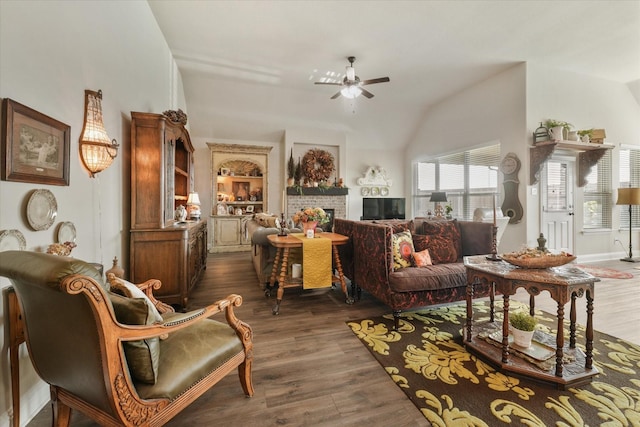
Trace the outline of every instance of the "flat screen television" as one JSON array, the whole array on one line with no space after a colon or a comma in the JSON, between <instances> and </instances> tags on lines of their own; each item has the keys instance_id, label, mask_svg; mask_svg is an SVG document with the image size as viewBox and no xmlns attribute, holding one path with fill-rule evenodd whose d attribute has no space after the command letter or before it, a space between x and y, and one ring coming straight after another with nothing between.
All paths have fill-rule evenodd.
<instances>
[{"instance_id":1,"label":"flat screen television","mask_svg":"<svg viewBox=\"0 0 640 427\"><path fill-rule=\"evenodd\" d=\"M405 198L363 198L363 214L361 219L365 220L384 219L405 219Z\"/></svg>"}]
</instances>

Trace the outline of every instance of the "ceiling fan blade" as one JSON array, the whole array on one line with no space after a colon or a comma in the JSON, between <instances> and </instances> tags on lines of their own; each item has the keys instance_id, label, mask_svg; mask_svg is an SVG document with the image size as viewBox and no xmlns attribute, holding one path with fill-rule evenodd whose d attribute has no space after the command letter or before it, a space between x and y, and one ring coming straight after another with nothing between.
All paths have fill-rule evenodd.
<instances>
[{"instance_id":1,"label":"ceiling fan blade","mask_svg":"<svg viewBox=\"0 0 640 427\"><path fill-rule=\"evenodd\" d=\"M342 83L326 82L314 82L314 84L319 85L329 85L342 86Z\"/></svg>"},{"instance_id":2,"label":"ceiling fan blade","mask_svg":"<svg viewBox=\"0 0 640 427\"><path fill-rule=\"evenodd\" d=\"M374 95L370 92L362 88L359 89L362 91L362 95L370 99L374 97Z\"/></svg>"},{"instance_id":3,"label":"ceiling fan blade","mask_svg":"<svg viewBox=\"0 0 640 427\"><path fill-rule=\"evenodd\" d=\"M384 77L380 78L372 79L362 81L361 84L362 85L374 84L379 83L388 82L390 81L389 77Z\"/></svg>"},{"instance_id":4,"label":"ceiling fan blade","mask_svg":"<svg viewBox=\"0 0 640 427\"><path fill-rule=\"evenodd\" d=\"M338 98L341 94L341 93L339 90L337 93L333 95L330 99L334 99Z\"/></svg>"}]
</instances>

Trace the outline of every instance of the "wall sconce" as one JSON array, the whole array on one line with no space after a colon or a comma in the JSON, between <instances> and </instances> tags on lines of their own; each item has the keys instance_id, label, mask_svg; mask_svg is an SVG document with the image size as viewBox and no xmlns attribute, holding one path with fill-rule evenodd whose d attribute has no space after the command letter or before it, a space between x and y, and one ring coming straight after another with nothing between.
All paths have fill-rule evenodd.
<instances>
[{"instance_id":1,"label":"wall sconce","mask_svg":"<svg viewBox=\"0 0 640 427\"><path fill-rule=\"evenodd\" d=\"M115 139L110 140L104 127L101 104L102 94L101 89L97 92L89 90L85 90L85 108L84 123L79 145L80 155L82 162L92 177L109 167L117 155L118 144Z\"/></svg>"},{"instance_id":2,"label":"wall sconce","mask_svg":"<svg viewBox=\"0 0 640 427\"><path fill-rule=\"evenodd\" d=\"M187 204L187 208L189 215L189 219L199 220L201 216L200 205L201 203L197 192L192 192L188 194Z\"/></svg>"}]
</instances>

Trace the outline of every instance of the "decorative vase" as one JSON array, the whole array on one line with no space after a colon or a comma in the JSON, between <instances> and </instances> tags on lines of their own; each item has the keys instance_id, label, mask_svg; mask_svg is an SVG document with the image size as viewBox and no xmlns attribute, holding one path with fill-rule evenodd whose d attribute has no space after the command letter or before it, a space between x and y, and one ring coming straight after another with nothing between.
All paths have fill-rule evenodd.
<instances>
[{"instance_id":1,"label":"decorative vase","mask_svg":"<svg viewBox=\"0 0 640 427\"><path fill-rule=\"evenodd\" d=\"M564 129L563 126L556 126L550 129L550 133L551 137L554 142L558 142L563 140L563 133Z\"/></svg>"},{"instance_id":2,"label":"decorative vase","mask_svg":"<svg viewBox=\"0 0 640 427\"><path fill-rule=\"evenodd\" d=\"M118 258L114 257L113 261L113 265L111 269L107 270L105 276L106 274L107 278L109 273L113 273L115 277L122 278L124 277L124 269L118 265Z\"/></svg>"},{"instance_id":3,"label":"decorative vase","mask_svg":"<svg viewBox=\"0 0 640 427\"><path fill-rule=\"evenodd\" d=\"M523 331L512 327L511 332L513 336L515 345L524 348L530 348L534 331Z\"/></svg>"},{"instance_id":4,"label":"decorative vase","mask_svg":"<svg viewBox=\"0 0 640 427\"><path fill-rule=\"evenodd\" d=\"M315 230L317 226L317 221L308 221L303 223L303 229L305 236L313 238L315 235Z\"/></svg>"},{"instance_id":5,"label":"decorative vase","mask_svg":"<svg viewBox=\"0 0 640 427\"><path fill-rule=\"evenodd\" d=\"M294 184L294 178L288 178L287 181L287 185L288 187L292 187Z\"/></svg>"},{"instance_id":6,"label":"decorative vase","mask_svg":"<svg viewBox=\"0 0 640 427\"><path fill-rule=\"evenodd\" d=\"M187 214L186 207L185 209L184 205L179 205L175 212L175 220L181 222L186 220Z\"/></svg>"},{"instance_id":7,"label":"decorative vase","mask_svg":"<svg viewBox=\"0 0 640 427\"><path fill-rule=\"evenodd\" d=\"M581 136L581 141L585 143L589 143L590 142L590 138L588 134Z\"/></svg>"}]
</instances>

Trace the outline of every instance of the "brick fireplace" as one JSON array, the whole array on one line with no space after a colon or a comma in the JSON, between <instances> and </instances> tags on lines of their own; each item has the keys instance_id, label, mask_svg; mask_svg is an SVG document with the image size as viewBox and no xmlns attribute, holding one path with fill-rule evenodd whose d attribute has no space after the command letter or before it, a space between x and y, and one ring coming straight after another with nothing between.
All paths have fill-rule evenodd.
<instances>
[{"instance_id":1,"label":"brick fireplace","mask_svg":"<svg viewBox=\"0 0 640 427\"><path fill-rule=\"evenodd\" d=\"M289 218L297 211L307 207L319 207L332 213L330 225L333 223L333 218L347 218L347 212L346 210L348 189L331 189L321 190L317 188L302 188L302 195L294 189L290 188L287 191L287 207L286 211ZM330 228L326 227L327 232Z\"/></svg>"}]
</instances>

